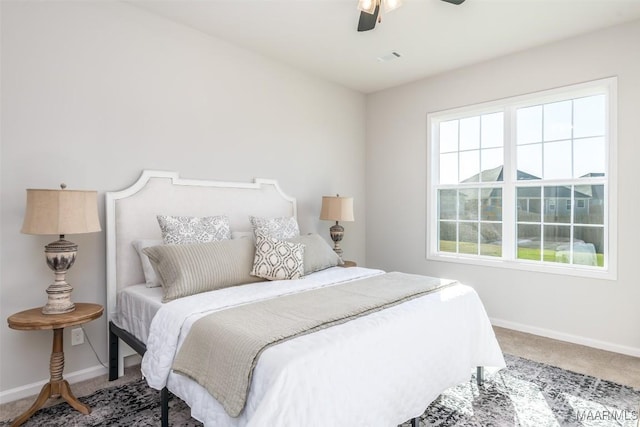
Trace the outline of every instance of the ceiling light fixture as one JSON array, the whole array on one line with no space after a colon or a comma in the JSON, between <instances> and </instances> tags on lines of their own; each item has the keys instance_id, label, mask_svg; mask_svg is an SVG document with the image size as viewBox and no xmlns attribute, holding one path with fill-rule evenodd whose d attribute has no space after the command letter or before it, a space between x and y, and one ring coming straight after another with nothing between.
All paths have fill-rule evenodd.
<instances>
[{"instance_id":1,"label":"ceiling light fixture","mask_svg":"<svg viewBox=\"0 0 640 427\"><path fill-rule=\"evenodd\" d=\"M381 23L382 10L386 13L396 9L402 5L402 0L358 0L358 9L361 11L358 26L358 32L367 31L373 29L377 23Z\"/></svg>"},{"instance_id":2,"label":"ceiling light fixture","mask_svg":"<svg viewBox=\"0 0 640 427\"><path fill-rule=\"evenodd\" d=\"M368 31L374 29L376 23L380 23L382 12L386 13L396 9L402 5L402 0L358 0L358 9L361 11L357 29L359 32ZM442 0L442 1L456 5L462 4L465 0Z\"/></svg>"},{"instance_id":3,"label":"ceiling light fixture","mask_svg":"<svg viewBox=\"0 0 640 427\"><path fill-rule=\"evenodd\" d=\"M394 10L402 5L402 0L358 0L358 9L369 14L374 14L376 7L382 5L385 13L389 12Z\"/></svg>"}]
</instances>

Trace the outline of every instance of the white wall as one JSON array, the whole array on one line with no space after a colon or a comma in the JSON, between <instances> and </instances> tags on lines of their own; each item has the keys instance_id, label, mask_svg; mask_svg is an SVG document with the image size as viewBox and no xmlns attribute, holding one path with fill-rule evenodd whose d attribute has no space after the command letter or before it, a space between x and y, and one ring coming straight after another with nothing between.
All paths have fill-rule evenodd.
<instances>
[{"instance_id":1,"label":"white wall","mask_svg":"<svg viewBox=\"0 0 640 427\"><path fill-rule=\"evenodd\" d=\"M477 289L491 317L499 324L640 356L640 282L637 271L640 240L638 229L638 160L640 156L640 123L638 119L640 94L640 21L504 57L367 96L367 150L366 154L367 186L367 264L371 266L455 278ZM427 113L611 76L618 76L618 150L619 206L612 220L618 223L618 281L608 281L449 263L426 261L426 233Z\"/></svg>"},{"instance_id":2,"label":"white wall","mask_svg":"<svg viewBox=\"0 0 640 427\"><path fill-rule=\"evenodd\" d=\"M327 240L330 223L318 220L321 196L338 193L355 196L356 222L344 224L346 231L343 247L350 260L365 261L364 218L364 142L365 98L359 93L326 82L120 2L57 2L2 1L1 233L0 318L5 319L14 312L43 305L46 299L45 289L54 277L44 263L43 246L57 237L20 235L27 188L55 188L63 181L72 189L98 189L102 224L104 229L103 192L122 189L135 181L143 169L177 170L183 177L231 181L250 181L255 177L276 178L285 192L297 198L302 232L319 231ZM11 330L0 326L0 400L39 390L32 383L47 380L52 332L27 332ZM99 234L68 236L79 245L78 259L68 275L75 301L105 303L105 231ZM66 375L81 371L92 376L98 364L88 345L71 347L69 330L65 331ZM105 317L85 326L102 360L107 362Z\"/></svg>"}]
</instances>

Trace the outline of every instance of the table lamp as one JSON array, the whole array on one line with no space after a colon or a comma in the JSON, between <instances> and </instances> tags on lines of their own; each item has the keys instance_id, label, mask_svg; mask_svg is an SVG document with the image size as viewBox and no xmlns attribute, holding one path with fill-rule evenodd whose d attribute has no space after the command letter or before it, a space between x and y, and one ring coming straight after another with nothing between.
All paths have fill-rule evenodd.
<instances>
[{"instance_id":1,"label":"table lamp","mask_svg":"<svg viewBox=\"0 0 640 427\"><path fill-rule=\"evenodd\" d=\"M342 239L344 234L344 230L343 226L339 225L339 221L354 221L353 204L353 197L341 197L337 194L336 196L323 196L320 218L322 220L326 220L335 221L335 225L330 227L330 236L334 243L334 250L341 258L343 251L340 246L340 242Z\"/></svg>"},{"instance_id":2,"label":"table lamp","mask_svg":"<svg viewBox=\"0 0 640 427\"><path fill-rule=\"evenodd\" d=\"M45 254L47 265L54 271L55 281L46 290L48 297L46 305L42 309L43 314L59 314L73 311L75 306L71 299L72 286L66 282L65 276L68 269L74 264L77 252L77 244L64 239L66 234L81 234L101 231L97 209L97 191L66 190L66 185L62 184L60 190L36 189L27 189L27 205L21 232L26 234L43 235L58 235L60 239L45 246Z\"/></svg>"}]
</instances>

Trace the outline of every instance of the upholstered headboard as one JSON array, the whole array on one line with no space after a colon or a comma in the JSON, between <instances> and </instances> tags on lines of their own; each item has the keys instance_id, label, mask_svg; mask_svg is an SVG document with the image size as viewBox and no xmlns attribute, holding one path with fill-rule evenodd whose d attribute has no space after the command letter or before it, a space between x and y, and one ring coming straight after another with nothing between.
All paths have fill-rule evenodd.
<instances>
[{"instance_id":1,"label":"upholstered headboard","mask_svg":"<svg viewBox=\"0 0 640 427\"><path fill-rule=\"evenodd\" d=\"M296 200L284 194L275 180L257 179L252 183L242 183L196 180L180 178L177 172L145 170L133 185L120 191L106 193L107 251L107 308L108 320L112 320L117 311L116 306L117 292L127 286L145 282L139 258L132 244L134 240L162 238L156 215L160 214L171 215L200 216L225 215L229 217L232 231L251 231L249 215L267 217L296 216Z\"/></svg>"}]
</instances>

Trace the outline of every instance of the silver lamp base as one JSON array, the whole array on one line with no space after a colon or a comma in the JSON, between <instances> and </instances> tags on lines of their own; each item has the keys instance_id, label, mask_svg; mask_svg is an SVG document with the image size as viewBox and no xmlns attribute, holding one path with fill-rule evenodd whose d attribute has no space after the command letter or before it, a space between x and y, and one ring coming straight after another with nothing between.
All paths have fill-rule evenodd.
<instances>
[{"instance_id":1,"label":"silver lamp base","mask_svg":"<svg viewBox=\"0 0 640 427\"><path fill-rule=\"evenodd\" d=\"M71 285L67 283L65 278L68 270L75 262L78 247L75 243L65 240L62 234L60 239L45 246L45 253L47 264L54 272L55 280L46 290L48 296L47 303L42 309L42 314L59 314L71 312L75 310L75 305L71 300L71 293L73 289Z\"/></svg>"},{"instance_id":2,"label":"silver lamp base","mask_svg":"<svg viewBox=\"0 0 640 427\"><path fill-rule=\"evenodd\" d=\"M336 220L336 224L330 227L330 236L333 242L334 242L334 246L333 250L342 258L343 251L340 246L340 243L343 237L344 233L344 227L340 225Z\"/></svg>"}]
</instances>

